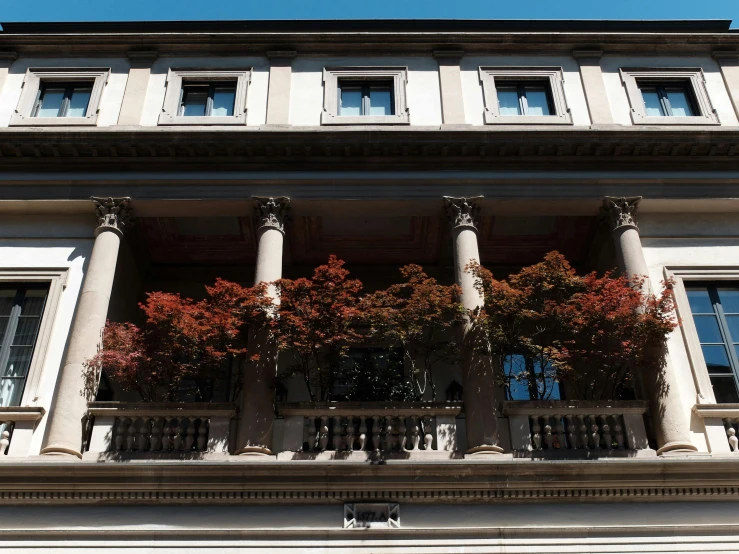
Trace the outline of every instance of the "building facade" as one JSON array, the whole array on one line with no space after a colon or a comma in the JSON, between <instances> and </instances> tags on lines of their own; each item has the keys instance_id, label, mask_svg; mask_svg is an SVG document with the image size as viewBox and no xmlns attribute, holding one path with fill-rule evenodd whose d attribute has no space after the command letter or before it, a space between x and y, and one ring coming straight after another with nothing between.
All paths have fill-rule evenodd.
<instances>
[{"instance_id":1,"label":"building facade","mask_svg":"<svg viewBox=\"0 0 739 554\"><path fill-rule=\"evenodd\" d=\"M656 22L318 21L314 22L236 22L3 24L0 41L0 542L5 551L120 551L429 553L434 552L739 552L734 522L739 494L739 100L739 36L726 21ZM669 336L666 366L658 385L638 387L633 400L585 402L568 399L565 390L544 402L500 391L466 359L439 372L437 397L415 402L309 402L300 384L290 380L274 394L274 372L283 359L231 369L250 372L242 395L215 389L207 401L148 405L104 382L95 399L85 396L84 363L97 353L104 322L134 320L145 291L164 290L196 297L216 276L247 284L304 276L335 253L370 291L394 282L399 265L418 263L444 283L459 283L466 308L481 304L467 267L475 259L499 276L535 262L556 249L579 270L646 275L653 290L672 277L680 326Z\"/></svg>"}]
</instances>

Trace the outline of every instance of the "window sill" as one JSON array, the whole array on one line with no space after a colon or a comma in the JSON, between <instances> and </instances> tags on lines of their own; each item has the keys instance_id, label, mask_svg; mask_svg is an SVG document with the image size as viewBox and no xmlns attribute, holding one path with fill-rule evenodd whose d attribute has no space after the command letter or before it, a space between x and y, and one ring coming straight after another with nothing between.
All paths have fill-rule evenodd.
<instances>
[{"instance_id":1,"label":"window sill","mask_svg":"<svg viewBox=\"0 0 739 554\"><path fill-rule=\"evenodd\" d=\"M495 114L489 111L484 111L484 123L487 125L573 125L572 119L570 113L561 115L541 116L503 116Z\"/></svg>"},{"instance_id":2,"label":"window sill","mask_svg":"<svg viewBox=\"0 0 739 554\"><path fill-rule=\"evenodd\" d=\"M17 113L12 116L8 126L43 127L48 127L52 126L56 127L77 126L97 126L97 114L87 117L24 117Z\"/></svg>"},{"instance_id":3,"label":"window sill","mask_svg":"<svg viewBox=\"0 0 739 554\"><path fill-rule=\"evenodd\" d=\"M235 116L202 116L198 117L172 116L166 113L159 115L158 125L163 126L169 125L178 126L203 126L216 125L220 126L225 125L246 125L246 113Z\"/></svg>"},{"instance_id":4,"label":"window sill","mask_svg":"<svg viewBox=\"0 0 739 554\"><path fill-rule=\"evenodd\" d=\"M673 125L677 126L681 125L685 126L696 125L708 125L717 126L721 124L716 117L704 116L671 117L669 116L642 116L632 111L631 118L633 125L651 125L656 126Z\"/></svg>"},{"instance_id":5,"label":"window sill","mask_svg":"<svg viewBox=\"0 0 739 554\"><path fill-rule=\"evenodd\" d=\"M409 125L410 123L408 114L388 116L336 116L323 112L321 116L321 125Z\"/></svg>"}]
</instances>

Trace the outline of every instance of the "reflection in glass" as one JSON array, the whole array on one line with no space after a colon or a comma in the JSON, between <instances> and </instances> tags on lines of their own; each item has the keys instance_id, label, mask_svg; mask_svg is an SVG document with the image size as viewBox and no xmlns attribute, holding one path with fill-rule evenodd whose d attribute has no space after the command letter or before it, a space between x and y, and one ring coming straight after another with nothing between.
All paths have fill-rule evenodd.
<instances>
[{"instance_id":1,"label":"reflection in glass","mask_svg":"<svg viewBox=\"0 0 739 554\"><path fill-rule=\"evenodd\" d=\"M659 95L656 89L642 88L641 90L645 108L646 116L657 117L666 115L663 108Z\"/></svg>"},{"instance_id":2,"label":"reflection in glass","mask_svg":"<svg viewBox=\"0 0 739 554\"><path fill-rule=\"evenodd\" d=\"M36 117L58 117L64 100L65 88L45 88L41 97L39 107L36 114Z\"/></svg>"},{"instance_id":3,"label":"reflection in glass","mask_svg":"<svg viewBox=\"0 0 739 554\"><path fill-rule=\"evenodd\" d=\"M737 394L737 390L735 382L732 376L725 377L719 376L711 376L711 381L714 393L717 403L735 403L739 402L739 394Z\"/></svg>"},{"instance_id":4,"label":"reflection in glass","mask_svg":"<svg viewBox=\"0 0 739 554\"><path fill-rule=\"evenodd\" d=\"M703 345L701 346L703 354L709 373L731 373L731 369L725 346L721 345Z\"/></svg>"},{"instance_id":5,"label":"reflection in glass","mask_svg":"<svg viewBox=\"0 0 739 554\"><path fill-rule=\"evenodd\" d=\"M705 288L691 288L686 288L686 291L691 311L694 314L710 314L714 313L714 309L708 290Z\"/></svg>"},{"instance_id":6,"label":"reflection in glass","mask_svg":"<svg viewBox=\"0 0 739 554\"><path fill-rule=\"evenodd\" d=\"M341 92L339 111L339 115L346 116L357 116L361 115L362 97L362 90L359 88L346 88L342 87Z\"/></svg>"},{"instance_id":7,"label":"reflection in glass","mask_svg":"<svg viewBox=\"0 0 739 554\"><path fill-rule=\"evenodd\" d=\"M695 315L694 320L698 335L701 343L722 343L723 339L716 316L710 315Z\"/></svg>"},{"instance_id":8,"label":"reflection in glass","mask_svg":"<svg viewBox=\"0 0 739 554\"><path fill-rule=\"evenodd\" d=\"M213 104L210 116L234 116L235 94L235 89L232 87L215 87L213 94Z\"/></svg>"},{"instance_id":9,"label":"reflection in glass","mask_svg":"<svg viewBox=\"0 0 739 554\"><path fill-rule=\"evenodd\" d=\"M379 116L392 115L392 101L390 88L385 87L370 87L370 111L369 115L374 116Z\"/></svg>"},{"instance_id":10,"label":"reflection in glass","mask_svg":"<svg viewBox=\"0 0 739 554\"><path fill-rule=\"evenodd\" d=\"M91 95L92 89L90 88L84 88L80 87L72 90L66 115L66 117L85 117Z\"/></svg>"},{"instance_id":11,"label":"reflection in glass","mask_svg":"<svg viewBox=\"0 0 739 554\"><path fill-rule=\"evenodd\" d=\"M499 112L501 116L510 116L521 115L519 98L518 93L516 88L499 88L497 92L499 107Z\"/></svg>"},{"instance_id":12,"label":"reflection in glass","mask_svg":"<svg viewBox=\"0 0 739 554\"><path fill-rule=\"evenodd\" d=\"M729 314L734 313L739 314L739 289L735 288L719 288L717 289L720 302L724 313ZM739 336L734 339L739 341Z\"/></svg>"},{"instance_id":13,"label":"reflection in glass","mask_svg":"<svg viewBox=\"0 0 739 554\"><path fill-rule=\"evenodd\" d=\"M692 116L693 114L687 94L684 88L680 87L681 88L667 89L666 94L670 104L671 115L675 117L685 117Z\"/></svg>"},{"instance_id":14,"label":"reflection in glass","mask_svg":"<svg viewBox=\"0 0 739 554\"><path fill-rule=\"evenodd\" d=\"M546 90L541 87L526 87L525 90L527 106L527 115L536 116L551 115L548 97Z\"/></svg>"}]
</instances>

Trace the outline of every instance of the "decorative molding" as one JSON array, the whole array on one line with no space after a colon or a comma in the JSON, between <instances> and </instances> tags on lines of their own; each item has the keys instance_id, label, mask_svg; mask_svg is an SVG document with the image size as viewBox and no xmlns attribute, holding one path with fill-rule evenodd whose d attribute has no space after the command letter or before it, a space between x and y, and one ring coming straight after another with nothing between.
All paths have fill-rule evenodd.
<instances>
[{"instance_id":1,"label":"decorative molding","mask_svg":"<svg viewBox=\"0 0 739 554\"><path fill-rule=\"evenodd\" d=\"M629 226L639 230L634 218L642 197L604 197L603 202L603 210L611 227L611 231L615 231L620 228L625 226Z\"/></svg>"},{"instance_id":2,"label":"decorative molding","mask_svg":"<svg viewBox=\"0 0 739 554\"><path fill-rule=\"evenodd\" d=\"M131 197L127 197L117 198L91 197L91 201L94 203L99 226L96 230L96 234L104 230L113 230L122 235L132 224L132 210L130 206Z\"/></svg>"},{"instance_id":3,"label":"decorative molding","mask_svg":"<svg viewBox=\"0 0 739 554\"><path fill-rule=\"evenodd\" d=\"M127 56L130 61L132 68L147 68L151 66L158 57L158 52L155 50L135 50L127 52Z\"/></svg>"},{"instance_id":4,"label":"decorative molding","mask_svg":"<svg viewBox=\"0 0 739 554\"><path fill-rule=\"evenodd\" d=\"M400 528L399 503L385 502L387 503L344 503L344 528L370 529L375 528Z\"/></svg>"},{"instance_id":5,"label":"decorative molding","mask_svg":"<svg viewBox=\"0 0 739 554\"><path fill-rule=\"evenodd\" d=\"M602 57L604 53L602 50L575 50L572 52L572 56L579 61L584 60L593 60L595 64L600 62L599 61Z\"/></svg>"},{"instance_id":6,"label":"decorative molding","mask_svg":"<svg viewBox=\"0 0 739 554\"><path fill-rule=\"evenodd\" d=\"M701 68L622 68L620 72L622 82L625 88L631 108L631 118L634 125L719 125L720 123L717 112L712 106L708 92L705 85L705 77ZM693 93L696 106L700 113L694 116L677 117L667 116L647 116L639 84L639 80L680 83L688 82Z\"/></svg>"},{"instance_id":7,"label":"decorative molding","mask_svg":"<svg viewBox=\"0 0 739 554\"><path fill-rule=\"evenodd\" d=\"M482 196L466 198L458 198L446 196L444 198L446 216L450 225L453 229L459 227L471 227L477 230L480 222L480 214L481 210L480 203Z\"/></svg>"},{"instance_id":8,"label":"decorative molding","mask_svg":"<svg viewBox=\"0 0 739 554\"><path fill-rule=\"evenodd\" d=\"M692 412L702 418L726 418L739 419L739 403L727 403L725 404L697 404L692 407Z\"/></svg>"},{"instance_id":9,"label":"decorative molding","mask_svg":"<svg viewBox=\"0 0 739 554\"><path fill-rule=\"evenodd\" d=\"M236 406L230 403L184 402L161 403L151 402L120 402L96 401L88 403L88 414L99 417L105 416L126 417L195 416L217 416L234 417L237 412Z\"/></svg>"},{"instance_id":10,"label":"decorative molding","mask_svg":"<svg viewBox=\"0 0 739 554\"><path fill-rule=\"evenodd\" d=\"M284 233L284 227L290 216L290 199L286 197L254 197L256 204L255 213L256 211L256 224L258 232L265 228L272 228Z\"/></svg>"},{"instance_id":11,"label":"decorative molding","mask_svg":"<svg viewBox=\"0 0 739 554\"><path fill-rule=\"evenodd\" d=\"M17 58L17 53L14 51L0 51L0 68L9 68L12 64Z\"/></svg>"},{"instance_id":12,"label":"decorative molding","mask_svg":"<svg viewBox=\"0 0 739 554\"><path fill-rule=\"evenodd\" d=\"M0 421L11 421L15 422L22 421L30 421L35 422L42 419L46 412L45 408L41 406L7 406L3 407L0 407Z\"/></svg>"}]
</instances>

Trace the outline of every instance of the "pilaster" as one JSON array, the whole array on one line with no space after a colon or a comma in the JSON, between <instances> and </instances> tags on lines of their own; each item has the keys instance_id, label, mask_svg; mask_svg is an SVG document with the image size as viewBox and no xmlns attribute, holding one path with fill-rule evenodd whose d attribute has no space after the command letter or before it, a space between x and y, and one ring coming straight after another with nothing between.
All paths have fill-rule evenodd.
<instances>
[{"instance_id":1,"label":"pilaster","mask_svg":"<svg viewBox=\"0 0 739 554\"><path fill-rule=\"evenodd\" d=\"M603 52L595 50L581 51L574 51L573 56L578 62L583 85L592 125L606 125L614 123L602 74L600 62Z\"/></svg>"},{"instance_id":2,"label":"pilaster","mask_svg":"<svg viewBox=\"0 0 739 554\"><path fill-rule=\"evenodd\" d=\"M118 121L118 125L140 125L150 77L152 66L157 57L157 52L153 51L133 51L128 53L128 57L130 61L130 68L120 112Z\"/></svg>"},{"instance_id":3,"label":"pilaster","mask_svg":"<svg viewBox=\"0 0 739 554\"><path fill-rule=\"evenodd\" d=\"M16 52L12 51L0 51L0 94L1 94L11 65L17 58Z\"/></svg>"},{"instance_id":4,"label":"pilaster","mask_svg":"<svg viewBox=\"0 0 739 554\"><path fill-rule=\"evenodd\" d=\"M296 52L292 51L271 51L266 53L270 63L267 107L266 124L271 125L289 125L289 115L291 91L291 75L292 61L296 56Z\"/></svg>"},{"instance_id":5,"label":"pilaster","mask_svg":"<svg viewBox=\"0 0 739 554\"><path fill-rule=\"evenodd\" d=\"M434 56L438 62L442 110L442 120L444 124L466 124L463 94L462 90L460 62L464 54L463 51L442 51L434 51Z\"/></svg>"},{"instance_id":6,"label":"pilaster","mask_svg":"<svg viewBox=\"0 0 739 554\"><path fill-rule=\"evenodd\" d=\"M719 64L723 80L729 93L734 110L739 119L739 52L735 51L715 51L713 56Z\"/></svg>"}]
</instances>

